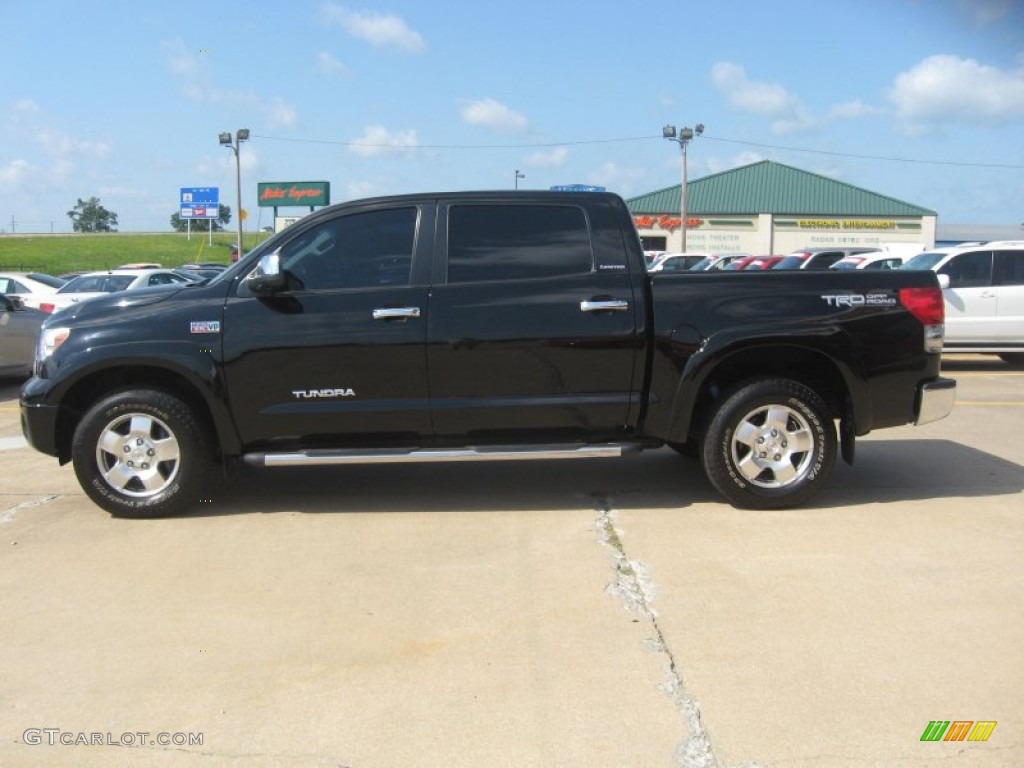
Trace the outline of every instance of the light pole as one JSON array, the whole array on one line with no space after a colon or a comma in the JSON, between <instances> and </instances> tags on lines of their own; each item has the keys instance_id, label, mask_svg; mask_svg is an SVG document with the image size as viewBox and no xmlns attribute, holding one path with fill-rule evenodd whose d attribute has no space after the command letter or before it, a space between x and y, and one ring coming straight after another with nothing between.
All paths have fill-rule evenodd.
<instances>
[{"instance_id":1,"label":"light pole","mask_svg":"<svg viewBox=\"0 0 1024 768\"><path fill-rule=\"evenodd\" d=\"M236 163L236 201L237 239L237 251L238 261L243 257L243 244L240 167L239 149L242 141L248 140L250 131L244 128L237 130L233 142L230 132L220 132L219 137L219 142L233 151Z\"/></svg>"},{"instance_id":2,"label":"light pole","mask_svg":"<svg viewBox=\"0 0 1024 768\"><path fill-rule=\"evenodd\" d=\"M518 190L518 181L521 179L526 179L525 174L521 173L519 169L516 169L514 179L515 186L515 190Z\"/></svg>"},{"instance_id":3,"label":"light pole","mask_svg":"<svg viewBox=\"0 0 1024 768\"><path fill-rule=\"evenodd\" d=\"M678 135L675 125L667 125L663 127L663 138L678 142L680 146L682 175L680 208L681 214L681 251L686 253L687 211L687 143L696 135L702 135L705 126L699 122L693 130L688 127L679 128Z\"/></svg>"}]
</instances>

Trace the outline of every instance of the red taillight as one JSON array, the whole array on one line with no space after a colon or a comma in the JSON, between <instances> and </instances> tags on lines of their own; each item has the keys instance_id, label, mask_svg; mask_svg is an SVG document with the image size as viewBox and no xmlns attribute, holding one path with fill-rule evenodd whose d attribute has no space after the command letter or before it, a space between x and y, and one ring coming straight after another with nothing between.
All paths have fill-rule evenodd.
<instances>
[{"instance_id":1,"label":"red taillight","mask_svg":"<svg viewBox=\"0 0 1024 768\"><path fill-rule=\"evenodd\" d=\"M944 324L944 305L942 291L937 287L928 287L924 288L899 288L899 295L900 303L909 311L925 326Z\"/></svg>"},{"instance_id":2,"label":"red taillight","mask_svg":"<svg viewBox=\"0 0 1024 768\"><path fill-rule=\"evenodd\" d=\"M56 307L53 303L42 302L39 306L40 310L46 313L53 313Z\"/></svg>"}]
</instances>

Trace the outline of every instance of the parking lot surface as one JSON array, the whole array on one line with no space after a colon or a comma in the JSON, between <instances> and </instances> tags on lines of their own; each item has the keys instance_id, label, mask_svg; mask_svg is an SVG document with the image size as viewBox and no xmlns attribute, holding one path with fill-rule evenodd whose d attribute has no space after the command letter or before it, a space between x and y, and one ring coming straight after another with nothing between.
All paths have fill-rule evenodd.
<instances>
[{"instance_id":1,"label":"parking lot surface","mask_svg":"<svg viewBox=\"0 0 1024 768\"><path fill-rule=\"evenodd\" d=\"M620 459L235 471L194 514L158 521L115 520L87 500L68 468L29 449L19 435L16 382L0 382L0 613L5 619L0 654L0 766L587 766L698 767L1021 766L1024 754L1024 371L985 357L947 357L944 371L959 381L958 406L950 417L934 424L881 431L859 441L855 466L839 465L825 491L802 509L774 512L739 511L722 502L694 463L665 449ZM934 721L996 723L985 741L921 741Z\"/></svg>"}]
</instances>

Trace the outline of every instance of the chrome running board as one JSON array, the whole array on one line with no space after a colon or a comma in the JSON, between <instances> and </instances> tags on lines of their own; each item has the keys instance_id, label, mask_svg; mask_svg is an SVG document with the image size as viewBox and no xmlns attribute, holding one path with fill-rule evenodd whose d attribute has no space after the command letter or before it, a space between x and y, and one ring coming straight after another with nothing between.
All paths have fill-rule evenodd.
<instances>
[{"instance_id":1,"label":"chrome running board","mask_svg":"<svg viewBox=\"0 0 1024 768\"><path fill-rule=\"evenodd\" d=\"M527 446L492 446L451 449L385 449L305 450L294 452L268 453L250 453L243 456L243 461L253 466L272 467L359 464L381 464L411 462L452 462L598 458L619 457L625 453L641 449L637 444L573 444L569 445Z\"/></svg>"}]
</instances>

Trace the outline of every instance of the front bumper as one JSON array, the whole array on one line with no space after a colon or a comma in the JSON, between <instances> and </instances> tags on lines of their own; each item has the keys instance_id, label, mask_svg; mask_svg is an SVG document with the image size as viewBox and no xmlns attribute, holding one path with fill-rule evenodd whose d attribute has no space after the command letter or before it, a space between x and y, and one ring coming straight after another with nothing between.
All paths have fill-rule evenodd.
<instances>
[{"instance_id":1,"label":"front bumper","mask_svg":"<svg viewBox=\"0 0 1024 768\"><path fill-rule=\"evenodd\" d=\"M956 399L956 381L948 378L938 378L933 381L919 385L918 390L916 415L914 425L920 425L943 419L951 413Z\"/></svg>"},{"instance_id":2,"label":"front bumper","mask_svg":"<svg viewBox=\"0 0 1024 768\"><path fill-rule=\"evenodd\" d=\"M20 418L23 434L30 445L36 450L47 455L58 456L59 452L57 444L57 425L60 407L46 403L45 398L49 389L49 381L32 377L23 387L20 400Z\"/></svg>"}]
</instances>

